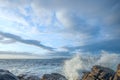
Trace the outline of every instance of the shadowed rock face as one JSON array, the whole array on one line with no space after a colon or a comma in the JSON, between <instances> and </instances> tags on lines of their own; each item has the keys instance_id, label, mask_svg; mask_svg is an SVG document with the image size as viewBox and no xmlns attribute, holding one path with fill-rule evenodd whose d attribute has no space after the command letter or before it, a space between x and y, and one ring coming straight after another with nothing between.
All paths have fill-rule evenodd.
<instances>
[{"instance_id":1,"label":"shadowed rock face","mask_svg":"<svg viewBox=\"0 0 120 80\"><path fill-rule=\"evenodd\" d=\"M68 80L62 75L57 73L54 73L50 74L44 74L41 80Z\"/></svg>"},{"instance_id":2,"label":"shadowed rock face","mask_svg":"<svg viewBox=\"0 0 120 80\"><path fill-rule=\"evenodd\" d=\"M18 78L7 70L4 70L0 69L0 80L20 80Z\"/></svg>"},{"instance_id":3,"label":"shadowed rock face","mask_svg":"<svg viewBox=\"0 0 120 80\"><path fill-rule=\"evenodd\" d=\"M87 72L83 75L82 80L111 80L114 75L115 72L112 70L108 68L96 65L95 67L94 65L91 71L92 72Z\"/></svg>"},{"instance_id":4,"label":"shadowed rock face","mask_svg":"<svg viewBox=\"0 0 120 80\"><path fill-rule=\"evenodd\" d=\"M34 75L29 75L22 74L18 75L19 80L40 80L40 78L39 77Z\"/></svg>"},{"instance_id":5,"label":"shadowed rock face","mask_svg":"<svg viewBox=\"0 0 120 80\"><path fill-rule=\"evenodd\" d=\"M120 80L120 63L117 68L117 71L116 72L113 80Z\"/></svg>"}]
</instances>

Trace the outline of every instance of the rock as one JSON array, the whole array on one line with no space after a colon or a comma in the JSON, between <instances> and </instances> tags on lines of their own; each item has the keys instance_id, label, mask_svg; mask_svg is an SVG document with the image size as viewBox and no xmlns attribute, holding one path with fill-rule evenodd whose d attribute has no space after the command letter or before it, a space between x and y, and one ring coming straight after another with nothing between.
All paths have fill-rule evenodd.
<instances>
[{"instance_id":1,"label":"rock","mask_svg":"<svg viewBox=\"0 0 120 80\"><path fill-rule=\"evenodd\" d=\"M120 63L117 68L117 71L116 72L113 80L120 80Z\"/></svg>"},{"instance_id":2,"label":"rock","mask_svg":"<svg viewBox=\"0 0 120 80\"><path fill-rule=\"evenodd\" d=\"M41 80L68 80L65 78L66 77L62 75L57 73L54 73L50 74L44 74Z\"/></svg>"},{"instance_id":3,"label":"rock","mask_svg":"<svg viewBox=\"0 0 120 80\"><path fill-rule=\"evenodd\" d=\"M21 74L17 76L19 79L20 80L40 80L40 78L38 76L32 75Z\"/></svg>"},{"instance_id":4,"label":"rock","mask_svg":"<svg viewBox=\"0 0 120 80\"><path fill-rule=\"evenodd\" d=\"M90 73L91 72L87 72L83 74L85 75L82 77L82 80L83 80L87 79Z\"/></svg>"},{"instance_id":5,"label":"rock","mask_svg":"<svg viewBox=\"0 0 120 80\"><path fill-rule=\"evenodd\" d=\"M112 78L115 72L112 70L108 68L96 65L95 67L94 65L91 71L92 72L88 72L83 75L82 80L110 80L110 78Z\"/></svg>"},{"instance_id":6,"label":"rock","mask_svg":"<svg viewBox=\"0 0 120 80\"><path fill-rule=\"evenodd\" d=\"M0 80L19 80L17 77L7 70L0 69Z\"/></svg>"}]
</instances>

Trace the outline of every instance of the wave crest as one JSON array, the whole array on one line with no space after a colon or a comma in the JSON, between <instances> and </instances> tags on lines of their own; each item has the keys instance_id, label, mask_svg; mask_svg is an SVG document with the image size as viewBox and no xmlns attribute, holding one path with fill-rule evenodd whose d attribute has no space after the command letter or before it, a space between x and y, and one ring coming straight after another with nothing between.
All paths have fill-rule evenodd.
<instances>
[{"instance_id":1,"label":"wave crest","mask_svg":"<svg viewBox=\"0 0 120 80\"><path fill-rule=\"evenodd\" d=\"M91 69L92 67L92 66L96 65L100 65L106 67L108 67L114 70L116 69L116 66L120 63L119 59L120 61L120 54L105 52L107 51L101 51L101 53L99 54L82 53L80 53L74 56L72 59L68 60L65 61L63 71L66 77L70 80L75 80L80 79L83 74L83 71L87 71Z\"/></svg>"}]
</instances>

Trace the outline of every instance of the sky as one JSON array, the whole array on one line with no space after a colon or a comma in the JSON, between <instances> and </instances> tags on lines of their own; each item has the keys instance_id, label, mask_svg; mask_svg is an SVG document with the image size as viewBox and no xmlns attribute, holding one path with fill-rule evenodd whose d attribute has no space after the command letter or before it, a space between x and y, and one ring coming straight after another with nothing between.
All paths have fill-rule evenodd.
<instances>
[{"instance_id":1,"label":"sky","mask_svg":"<svg viewBox=\"0 0 120 80\"><path fill-rule=\"evenodd\" d=\"M101 51L106 51L111 52L120 53L120 4L120 0L0 0L0 58L43 58L64 57L68 57L74 55L75 53L84 52L97 53Z\"/></svg>"}]
</instances>

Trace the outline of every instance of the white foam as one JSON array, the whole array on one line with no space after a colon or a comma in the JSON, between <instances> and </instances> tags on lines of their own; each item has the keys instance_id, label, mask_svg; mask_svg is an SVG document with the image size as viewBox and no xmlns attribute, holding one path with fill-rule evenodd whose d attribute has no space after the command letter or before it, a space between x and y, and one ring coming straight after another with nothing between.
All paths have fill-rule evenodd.
<instances>
[{"instance_id":1,"label":"white foam","mask_svg":"<svg viewBox=\"0 0 120 80\"><path fill-rule=\"evenodd\" d=\"M105 51L103 51L99 54L81 53L80 53L74 56L72 59L65 61L64 65L64 69L63 70L65 75L68 79L69 80L75 80L80 79L82 75L82 71L90 70L92 67L92 66L96 65L100 65L106 67L108 67L115 70L117 65L120 63L120 54L113 53L109 53Z\"/></svg>"}]
</instances>

